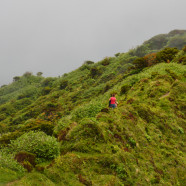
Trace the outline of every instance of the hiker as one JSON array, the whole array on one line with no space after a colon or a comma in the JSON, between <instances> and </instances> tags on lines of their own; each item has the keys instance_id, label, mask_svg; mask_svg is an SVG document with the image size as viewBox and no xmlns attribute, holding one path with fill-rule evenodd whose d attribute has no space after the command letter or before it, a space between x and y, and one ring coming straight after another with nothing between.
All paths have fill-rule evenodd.
<instances>
[{"instance_id":1,"label":"hiker","mask_svg":"<svg viewBox=\"0 0 186 186\"><path fill-rule=\"evenodd\" d=\"M116 108L118 103L117 102L115 96L115 94L112 94L112 96L109 100L109 107L112 108Z\"/></svg>"}]
</instances>

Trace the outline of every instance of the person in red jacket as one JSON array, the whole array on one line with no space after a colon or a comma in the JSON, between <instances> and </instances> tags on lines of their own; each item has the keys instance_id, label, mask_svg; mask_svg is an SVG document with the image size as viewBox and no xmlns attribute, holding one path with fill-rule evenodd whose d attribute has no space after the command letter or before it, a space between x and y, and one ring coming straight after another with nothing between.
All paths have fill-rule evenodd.
<instances>
[{"instance_id":1,"label":"person in red jacket","mask_svg":"<svg viewBox=\"0 0 186 186\"><path fill-rule=\"evenodd\" d=\"M115 99L115 94L112 94L112 96L109 100L109 107L114 108L116 108L118 103L117 102L116 97Z\"/></svg>"}]
</instances>

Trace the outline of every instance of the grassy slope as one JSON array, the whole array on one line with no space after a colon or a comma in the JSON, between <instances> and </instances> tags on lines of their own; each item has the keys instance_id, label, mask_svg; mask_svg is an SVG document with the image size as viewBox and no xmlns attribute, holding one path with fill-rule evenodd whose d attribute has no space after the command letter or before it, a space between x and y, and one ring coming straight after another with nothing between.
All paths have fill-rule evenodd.
<instances>
[{"instance_id":1,"label":"grassy slope","mask_svg":"<svg viewBox=\"0 0 186 186\"><path fill-rule=\"evenodd\" d=\"M39 126L43 125L52 127L53 133L61 143L61 151L62 155L55 160L43 173L33 172L28 174L19 181L11 183L14 185L39 185L43 184L52 185L120 185L124 184L129 185L135 185L139 184L144 185L156 184L165 185L184 185L184 169L185 161L184 154L185 106L186 77L185 75L186 69L184 65L173 63L168 64L162 63L146 69L137 74L128 76L124 73L135 58L126 53L114 58L105 59L98 63L91 65L84 65L78 69L58 79L49 86L53 89L49 94L41 96L22 109L15 109L13 117L7 114L7 118L1 121L2 125L8 130L12 129L13 139L27 131L35 129L44 129ZM100 111L108 105L108 99L111 92L117 92L117 97L119 104L118 108ZM68 86L64 89L59 89L60 83L65 80L68 80ZM127 84L129 88L125 93L121 93L121 87ZM12 106L12 102L8 102L0 107ZM92 68L96 68L96 75L90 72ZM7 182L5 174L4 180L0 177L2 184ZM104 66L103 61L109 61L109 65ZM15 171L15 177L8 180L10 181L18 178ZM40 92L44 89L40 85ZM51 132L47 131L50 136ZM7 172L12 171L8 169Z\"/></svg>"}]
</instances>

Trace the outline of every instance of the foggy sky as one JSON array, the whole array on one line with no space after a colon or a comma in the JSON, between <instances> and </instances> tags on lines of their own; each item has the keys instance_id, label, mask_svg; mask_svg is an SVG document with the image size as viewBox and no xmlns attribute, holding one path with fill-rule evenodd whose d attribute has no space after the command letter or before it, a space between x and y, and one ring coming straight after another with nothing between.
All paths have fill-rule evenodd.
<instances>
[{"instance_id":1,"label":"foggy sky","mask_svg":"<svg viewBox=\"0 0 186 186\"><path fill-rule=\"evenodd\" d=\"M174 29L186 29L186 10L186 0L0 0L0 85L11 83L14 76L22 76L26 71L30 71L35 74L40 71L46 76L55 76L62 75L71 71L82 65L85 60L91 60L96 62L107 56L112 56L116 53L121 52L127 52L128 50L141 44L155 35L168 32Z\"/></svg>"}]
</instances>

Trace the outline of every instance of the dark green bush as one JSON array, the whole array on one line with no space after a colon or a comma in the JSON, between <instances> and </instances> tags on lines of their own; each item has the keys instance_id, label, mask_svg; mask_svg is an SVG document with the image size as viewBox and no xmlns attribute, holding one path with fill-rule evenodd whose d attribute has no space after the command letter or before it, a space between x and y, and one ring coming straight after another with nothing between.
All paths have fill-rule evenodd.
<instances>
[{"instance_id":1,"label":"dark green bush","mask_svg":"<svg viewBox=\"0 0 186 186\"><path fill-rule=\"evenodd\" d=\"M183 63L181 64L186 65L186 56L183 56L178 59L178 63Z\"/></svg>"},{"instance_id":2,"label":"dark green bush","mask_svg":"<svg viewBox=\"0 0 186 186\"><path fill-rule=\"evenodd\" d=\"M45 78L41 83L42 86L45 87L52 87L53 83L55 80L55 78L49 77L47 78Z\"/></svg>"},{"instance_id":3,"label":"dark green bush","mask_svg":"<svg viewBox=\"0 0 186 186\"><path fill-rule=\"evenodd\" d=\"M162 62L168 62L172 61L175 56L179 51L177 48L164 48L166 49L159 51L161 52L157 52L156 58L157 62L161 63Z\"/></svg>"},{"instance_id":4,"label":"dark green bush","mask_svg":"<svg viewBox=\"0 0 186 186\"><path fill-rule=\"evenodd\" d=\"M103 66L106 66L110 64L110 58L107 57L103 59L101 63Z\"/></svg>"},{"instance_id":5,"label":"dark green bush","mask_svg":"<svg viewBox=\"0 0 186 186\"><path fill-rule=\"evenodd\" d=\"M120 92L121 95L126 93L126 91L127 93L129 89L130 91L131 86L128 84L126 84L122 86Z\"/></svg>"},{"instance_id":6,"label":"dark green bush","mask_svg":"<svg viewBox=\"0 0 186 186\"><path fill-rule=\"evenodd\" d=\"M29 77L32 76L32 72L26 72L22 75L25 77Z\"/></svg>"},{"instance_id":7,"label":"dark green bush","mask_svg":"<svg viewBox=\"0 0 186 186\"><path fill-rule=\"evenodd\" d=\"M13 76L13 81L15 82L20 80L20 77L19 76L15 76L14 78Z\"/></svg>"},{"instance_id":8,"label":"dark green bush","mask_svg":"<svg viewBox=\"0 0 186 186\"><path fill-rule=\"evenodd\" d=\"M61 90L66 88L68 85L68 80L62 80L60 83L60 88Z\"/></svg>"},{"instance_id":9,"label":"dark green bush","mask_svg":"<svg viewBox=\"0 0 186 186\"><path fill-rule=\"evenodd\" d=\"M89 60L88 60L84 62L84 65L90 65L94 64L94 62Z\"/></svg>"},{"instance_id":10,"label":"dark green bush","mask_svg":"<svg viewBox=\"0 0 186 186\"><path fill-rule=\"evenodd\" d=\"M42 90L42 95L46 95L49 94L52 89L49 87L44 87Z\"/></svg>"},{"instance_id":11,"label":"dark green bush","mask_svg":"<svg viewBox=\"0 0 186 186\"><path fill-rule=\"evenodd\" d=\"M99 76L102 74L102 70L101 69L96 67L92 67L90 70L90 74L92 78L96 78L94 77Z\"/></svg>"},{"instance_id":12,"label":"dark green bush","mask_svg":"<svg viewBox=\"0 0 186 186\"><path fill-rule=\"evenodd\" d=\"M135 68L140 69L144 69L142 68L148 67L148 62L142 57L138 58L137 59L133 61L133 63L135 66Z\"/></svg>"}]
</instances>

